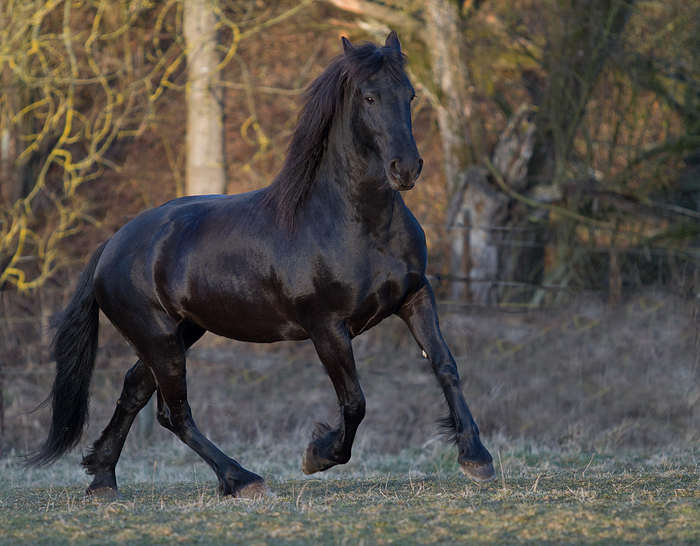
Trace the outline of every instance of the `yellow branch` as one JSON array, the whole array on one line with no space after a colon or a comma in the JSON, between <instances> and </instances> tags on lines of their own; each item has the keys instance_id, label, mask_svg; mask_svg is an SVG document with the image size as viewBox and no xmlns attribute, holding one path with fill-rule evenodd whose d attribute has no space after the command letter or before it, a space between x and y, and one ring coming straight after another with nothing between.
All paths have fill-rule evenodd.
<instances>
[{"instance_id":1,"label":"yellow branch","mask_svg":"<svg viewBox=\"0 0 700 546\"><path fill-rule=\"evenodd\" d=\"M304 0L294 7L275 18L271 19L244 32L242 34L240 39L244 39L258 32L285 20L297 13L316 0Z\"/></svg>"},{"instance_id":2,"label":"yellow branch","mask_svg":"<svg viewBox=\"0 0 700 546\"><path fill-rule=\"evenodd\" d=\"M14 87L19 84L39 98L14 110L5 89L0 89L0 106L3 110L3 123L20 124L32 117L38 128L26 128L16 137L25 142L16 160L17 165L30 160L54 138L28 196L0 210L0 252L6 259L7 267L0 272L0 283L9 282L22 291L41 286L61 264L61 242L80 231L85 222L99 223L87 216L76 194L81 185L100 176L106 167L119 172L121 167L107 158L107 152L117 138L140 135L153 120L157 111L154 105L168 89L185 89L173 81L177 72L183 68L187 52L182 36L182 0L166 0L162 2L139 2L103 0L6 0L7 25L0 30L0 70L7 66ZM229 19L218 2L213 2L218 17L215 30L230 31L221 60L212 71L221 72L235 58L241 41L294 15L314 0L304 0L290 10L242 31L238 23ZM242 129L247 140L257 148L253 161L258 160L272 144L256 119L252 85L246 81L251 116ZM163 134L163 144L180 193L182 189L180 155L175 153L168 138ZM147 9L156 19L153 27L146 29L132 25ZM41 219L36 213L35 204L39 196L50 199L51 207L42 209ZM39 270L30 272L22 263L31 257L37 257ZM146 40L153 45L140 55L131 52ZM82 96L93 96L92 111L83 109ZM141 67L139 60L149 55L148 49L154 50L153 62ZM298 94L299 90L276 90L261 88L255 91ZM112 21L110 9L116 4L116 20ZM166 32L175 39L160 42ZM56 188L55 181L62 176L63 187ZM236 87L218 80L215 85Z\"/></svg>"},{"instance_id":3,"label":"yellow branch","mask_svg":"<svg viewBox=\"0 0 700 546\"><path fill-rule=\"evenodd\" d=\"M508 186L503 179L500 173L496 168L488 157L483 157L484 163L489 171L500 188L512 198L534 208L538 208L584 223L599 227L612 229L615 224L600 221L578 214L562 207L539 202L520 194Z\"/></svg>"}]
</instances>

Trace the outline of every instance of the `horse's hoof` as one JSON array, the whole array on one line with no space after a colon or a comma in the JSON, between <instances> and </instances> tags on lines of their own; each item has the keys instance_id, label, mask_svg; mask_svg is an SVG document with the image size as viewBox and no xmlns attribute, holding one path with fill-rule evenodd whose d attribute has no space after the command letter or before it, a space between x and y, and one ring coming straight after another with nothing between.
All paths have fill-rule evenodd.
<instances>
[{"instance_id":1,"label":"horse's hoof","mask_svg":"<svg viewBox=\"0 0 700 546\"><path fill-rule=\"evenodd\" d=\"M260 500L267 497L277 497L263 482L254 482L245 486L241 489L235 492L235 497L238 498L252 500Z\"/></svg>"},{"instance_id":2,"label":"horse's hoof","mask_svg":"<svg viewBox=\"0 0 700 546\"><path fill-rule=\"evenodd\" d=\"M460 464L461 471L472 480L477 483L485 483L492 482L495 478L495 471L492 462L490 462L484 465L477 465L465 462Z\"/></svg>"},{"instance_id":3,"label":"horse's hoof","mask_svg":"<svg viewBox=\"0 0 700 546\"><path fill-rule=\"evenodd\" d=\"M305 475L309 475L313 474L319 471L320 469L317 464L318 458L318 453L316 448L313 444L309 444L302 457L302 469Z\"/></svg>"},{"instance_id":4,"label":"horse's hoof","mask_svg":"<svg viewBox=\"0 0 700 546\"><path fill-rule=\"evenodd\" d=\"M312 443L310 443L304 453L302 459L302 469L305 474L310 475L320 471L326 470L336 465L337 463L324 459L319 456L317 447Z\"/></svg>"},{"instance_id":5,"label":"horse's hoof","mask_svg":"<svg viewBox=\"0 0 700 546\"><path fill-rule=\"evenodd\" d=\"M86 491L85 494L86 497L103 500L118 500L123 498L117 488L105 487L92 488L92 486L89 486Z\"/></svg>"}]
</instances>

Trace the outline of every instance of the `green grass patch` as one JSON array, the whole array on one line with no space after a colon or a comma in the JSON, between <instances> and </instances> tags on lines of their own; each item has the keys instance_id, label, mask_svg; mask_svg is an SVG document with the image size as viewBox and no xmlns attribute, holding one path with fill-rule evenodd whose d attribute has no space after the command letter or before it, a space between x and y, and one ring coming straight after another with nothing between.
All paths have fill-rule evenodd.
<instances>
[{"instance_id":1,"label":"green grass patch","mask_svg":"<svg viewBox=\"0 0 700 546\"><path fill-rule=\"evenodd\" d=\"M255 502L218 497L213 483L143 484L126 485L122 490L124 500L109 503L83 499L82 487L15 489L2 493L1 544L148 544L171 543L248 544L329 544L528 543L697 543L700 539L700 497L697 471L686 469L671 471L647 470L585 476L559 471L544 471L533 477L508 478L506 482L476 487L457 475L442 476L289 480L269 483L278 497Z\"/></svg>"},{"instance_id":2,"label":"green grass patch","mask_svg":"<svg viewBox=\"0 0 700 546\"><path fill-rule=\"evenodd\" d=\"M492 441L501 457L495 483L477 486L455 471L453 451L440 445L407 450L396 456L373 457L319 477L309 478L273 459L253 470L264 474L276 497L253 502L219 497L211 474L194 466L187 457L168 461L173 473L158 475L157 464L151 480L121 482L122 500L114 503L83 498L85 482L79 484L59 467L53 479L73 484L49 486L30 482L40 477L17 474L13 464L5 459L0 488L0 544L164 544L183 543L267 545L308 544L358 545L389 544L507 544L578 543L601 544L653 543L694 544L700 542L700 471L693 452L661 453L595 453L534 450L530 445ZM146 466L141 470L122 469L121 474L144 477ZM172 481L178 468L186 481Z\"/></svg>"}]
</instances>

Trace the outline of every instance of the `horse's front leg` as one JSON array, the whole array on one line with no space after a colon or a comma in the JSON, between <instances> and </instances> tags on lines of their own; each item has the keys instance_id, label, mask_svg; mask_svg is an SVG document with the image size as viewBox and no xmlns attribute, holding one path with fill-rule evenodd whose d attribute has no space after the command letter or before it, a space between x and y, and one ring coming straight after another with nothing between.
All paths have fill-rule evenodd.
<instances>
[{"instance_id":1,"label":"horse's front leg","mask_svg":"<svg viewBox=\"0 0 700 546\"><path fill-rule=\"evenodd\" d=\"M346 464L351 456L351 450L357 429L365 414L365 400L358 379L351 344L350 335L344 325L332 331L327 331L312 337L317 353L333 384L337 397L341 413L341 422L335 427L322 423L317 424L312 439L303 456L302 467L304 473L309 474L325 470L339 464Z\"/></svg>"},{"instance_id":2,"label":"horse's front leg","mask_svg":"<svg viewBox=\"0 0 700 546\"><path fill-rule=\"evenodd\" d=\"M406 322L414 337L429 360L445 396L450 411L449 424L453 430L459 453L458 459L462 472L477 482L491 482L495 477L491 456L481 442L478 429L473 419L462 392L456 363L441 335L434 297L430 284L425 280L420 289L409 298L399 311L398 315Z\"/></svg>"}]
</instances>

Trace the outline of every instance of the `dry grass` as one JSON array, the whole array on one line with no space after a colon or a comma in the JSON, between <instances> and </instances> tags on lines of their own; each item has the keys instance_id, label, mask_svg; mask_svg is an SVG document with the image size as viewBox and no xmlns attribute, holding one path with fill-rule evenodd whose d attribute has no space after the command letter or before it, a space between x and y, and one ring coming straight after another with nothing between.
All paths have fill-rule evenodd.
<instances>
[{"instance_id":1,"label":"dry grass","mask_svg":"<svg viewBox=\"0 0 700 546\"><path fill-rule=\"evenodd\" d=\"M700 541L700 468L698 464L698 381L694 348L697 333L690 304L679 299L636 298L613 308L591 302L556 311L516 314L482 311L468 315L442 312L444 333L459 362L467 396L497 463L497 482L477 487L459 474L454 449L444 446L435 435L434 419L443 411L441 394L401 322L393 321L355 340L358 366L369 404L350 464L310 478L301 475L300 458L314 420L333 416L334 398L330 384L308 343L260 347L209 338L191 352L188 378L194 413L201 427L229 454L265 478L278 497L255 503L218 498L212 473L195 454L157 426L151 442L140 441L138 428L130 437L117 470L124 500L105 504L82 498L88 480L80 468L77 451L49 469L20 472L14 455L41 440L47 413L21 414L21 408L31 409L48 390L51 375L11 376L8 428L18 438L0 462L0 544L152 544L177 542L219 544L296 544L555 543L598 544L657 543L692 544ZM93 384L92 427L86 435L86 444L93 440L113 409L123 374L133 359L108 329L104 327L100 369Z\"/></svg>"},{"instance_id":2,"label":"dry grass","mask_svg":"<svg viewBox=\"0 0 700 546\"><path fill-rule=\"evenodd\" d=\"M466 397L484 436L511 438L549 448L587 452L626 449L661 449L669 445L697 447L700 436L700 393L695 348L697 334L691 302L672 297L636 297L612 308L593 301L556 310L516 313L481 310L457 314L444 309L441 315L444 334L458 362ZM291 343L262 346L234 342L207 336L189 352L188 385L193 413L201 429L217 443L238 448L256 444L274 452L278 445L304 446L315 421L335 418L336 404L332 386L309 343ZM401 321L394 318L354 340L358 371L368 402L367 417L359 429L355 453L398 454L402 449L437 442L435 421L445 411L442 395L417 347ZM5 451L21 452L37 446L47 429L48 410L30 413L49 392L53 366L48 364L33 364L26 374L5 376ZM83 448L93 442L110 417L126 370L135 361L128 347L106 323L103 327L98 369L93 382L90 427L85 436ZM171 434L156 424L152 443L176 443ZM128 438L127 449L135 452L143 447L137 430Z\"/></svg>"},{"instance_id":3,"label":"dry grass","mask_svg":"<svg viewBox=\"0 0 700 546\"><path fill-rule=\"evenodd\" d=\"M549 543L604 544L655 543L693 544L700 540L699 468L693 451L657 452L653 458L641 452L587 455L563 450L553 451L495 438L491 442L502 460L498 481L484 486L473 485L455 471L451 450L435 445L407 450L395 456L366 456L363 465L353 465L320 478L303 478L281 451L271 454L259 446L245 449L253 468L266 476L277 497L254 502L219 497L208 473L202 480L202 464L194 461L181 449L150 450L121 462L121 475L130 477L120 502L99 502L83 498L84 483L77 486L71 473L78 460L63 461L51 470L53 485L46 484L41 474L18 475L6 459L0 481L0 544L145 544L172 543L243 544L415 544L442 543L477 544L500 543L536 544Z\"/></svg>"}]
</instances>

